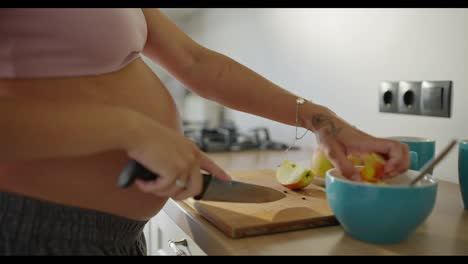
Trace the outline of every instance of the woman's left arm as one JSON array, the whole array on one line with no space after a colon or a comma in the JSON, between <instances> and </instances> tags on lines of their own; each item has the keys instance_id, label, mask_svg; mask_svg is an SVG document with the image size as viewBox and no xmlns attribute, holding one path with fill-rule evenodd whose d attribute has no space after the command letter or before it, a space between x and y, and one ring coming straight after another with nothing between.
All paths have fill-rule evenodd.
<instances>
[{"instance_id":1,"label":"woman's left arm","mask_svg":"<svg viewBox=\"0 0 468 264\"><path fill-rule=\"evenodd\" d=\"M145 55L161 65L191 90L197 94L207 99L212 100L231 108L267 118L290 125L295 125L296 102L297 96L283 89L246 67L228 57L199 45L183 32L158 9L144 10L148 26L148 37L146 46L144 51ZM306 107L314 108L312 112L329 112L324 108L311 104ZM306 112L302 109L301 113Z\"/></svg>"},{"instance_id":2,"label":"woman's left arm","mask_svg":"<svg viewBox=\"0 0 468 264\"><path fill-rule=\"evenodd\" d=\"M144 53L165 68L176 78L197 94L207 99L215 101L230 108L291 125L296 125L296 101L298 97L268 80L247 67L226 56L199 45L183 32L158 9L149 9L144 11L148 26L148 38ZM390 175L406 171L409 166L409 158L406 146L395 141L380 139L367 134L350 125L326 107L311 102L307 102L300 106L298 125L315 133L319 142L324 145L324 150L333 163L347 176L351 176L355 171L351 162L346 158L347 154L354 152L376 152L385 155L388 159L386 166L386 172Z\"/></svg>"}]
</instances>

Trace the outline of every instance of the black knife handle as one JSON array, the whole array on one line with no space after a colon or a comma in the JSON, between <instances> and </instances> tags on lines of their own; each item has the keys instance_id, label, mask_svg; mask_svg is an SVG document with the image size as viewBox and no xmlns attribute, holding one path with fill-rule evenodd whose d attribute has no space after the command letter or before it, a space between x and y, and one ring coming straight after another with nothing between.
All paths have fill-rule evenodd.
<instances>
[{"instance_id":1,"label":"black knife handle","mask_svg":"<svg viewBox=\"0 0 468 264\"><path fill-rule=\"evenodd\" d=\"M201 200L203 197L208 188L209 185L212 178L212 175L204 173L202 173L203 178L203 182L202 191L201 193L193 197L196 200Z\"/></svg>"},{"instance_id":2,"label":"black knife handle","mask_svg":"<svg viewBox=\"0 0 468 264\"><path fill-rule=\"evenodd\" d=\"M145 181L156 180L160 176L157 174L153 173L140 164L134 160L130 160L119 176L118 182L118 186L121 188L126 188L132 185L137 178L141 179Z\"/></svg>"},{"instance_id":3,"label":"black knife handle","mask_svg":"<svg viewBox=\"0 0 468 264\"><path fill-rule=\"evenodd\" d=\"M145 181L149 181L157 179L159 176L158 174L154 173L147 169L135 160L130 160L119 176L118 183L119 188L126 188L132 185L136 179L141 179ZM203 179L203 183L202 192L198 195L193 198L196 200L201 200L209 185L212 178L211 174L202 173Z\"/></svg>"}]
</instances>

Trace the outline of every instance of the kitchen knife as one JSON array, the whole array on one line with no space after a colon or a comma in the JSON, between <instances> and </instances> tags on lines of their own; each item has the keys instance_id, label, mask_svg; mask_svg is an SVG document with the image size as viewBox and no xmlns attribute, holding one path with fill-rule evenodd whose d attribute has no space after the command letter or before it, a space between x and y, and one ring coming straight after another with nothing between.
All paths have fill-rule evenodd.
<instances>
[{"instance_id":1,"label":"kitchen knife","mask_svg":"<svg viewBox=\"0 0 468 264\"><path fill-rule=\"evenodd\" d=\"M284 198L286 195L279 191L266 187L242 182L236 181L224 182L210 175L211 174L202 173L203 179L203 185L202 192L198 195L194 197L195 200L214 201L245 203L259 203L272 202ZM118 186L122 188L126 188L132 185L137 178L147 181L156 179L160 176L153 173L137 162L132 159L126 166L120 175L118 181Z\"/></svg>"}]
</instances>

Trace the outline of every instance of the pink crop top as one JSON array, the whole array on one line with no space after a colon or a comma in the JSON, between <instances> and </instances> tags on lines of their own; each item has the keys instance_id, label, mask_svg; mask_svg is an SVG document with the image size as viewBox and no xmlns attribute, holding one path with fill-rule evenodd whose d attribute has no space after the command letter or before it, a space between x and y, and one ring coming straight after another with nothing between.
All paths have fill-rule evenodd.
<instances>
[{"instance_id":1,"label":"pink crop top","mask_svg":"<svg viewBox=\"0 0 468 264\"><path fill-rule=\"evenodd\" d=\"M105 8L101 9L83 8L20 8L18 9L0 9L0 78L29 78L83 76L94 75L113 72L122 68L138 57L143 49L147 38L147 26L142 9Z\"/></svg>"}]
</instances>

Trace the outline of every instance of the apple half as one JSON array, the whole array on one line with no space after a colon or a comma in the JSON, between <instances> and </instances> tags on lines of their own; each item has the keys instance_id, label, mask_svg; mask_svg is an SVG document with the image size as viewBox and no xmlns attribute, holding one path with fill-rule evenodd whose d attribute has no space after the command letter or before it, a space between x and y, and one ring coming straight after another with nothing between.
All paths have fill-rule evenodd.
<instances>
[{"instance_id":1,"label":"apple half","mask_svg":"<svg viewBox=\"0 0 468 264\"><path fill-rule=\"evenodd\" d=\"M315 175L311 170L303 167L288 160L284 160L282 164L278 168L276 172L276 177L279 183L283 186L289 189L294 190L301 189L309 185L312 181Z\"/></svg>"}]
</instances>

